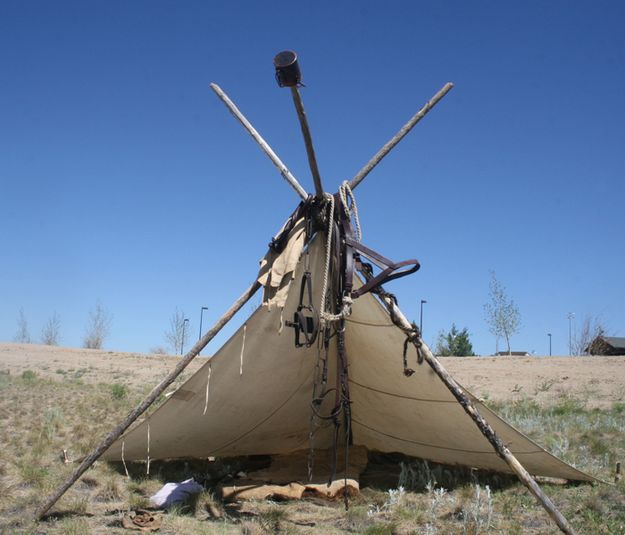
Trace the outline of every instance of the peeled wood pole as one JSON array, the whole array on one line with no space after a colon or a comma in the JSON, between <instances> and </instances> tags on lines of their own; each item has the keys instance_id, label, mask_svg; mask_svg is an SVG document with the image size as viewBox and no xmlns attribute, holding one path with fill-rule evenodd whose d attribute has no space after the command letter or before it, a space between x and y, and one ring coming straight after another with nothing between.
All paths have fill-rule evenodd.
<instances>
[{"instance_id":1,"label":"peeled wood pole","mask_svg":"<svg viewBox=\"0 0 625 535\"><path fill-rule=\"evenodd\" d=\"M563 533L570 535L576 534L566 519L557 509L553 503L522 465L504 444L487 421L483 418L464 391L460 386L443 367L421 338L411 340L416 346L421 343L420 351L426 361L451 392L493 447L495 451L509 466L522 482L536 498L555 522ZM396 319L404 331L412 331L412 326L398 307L390 298L382 297L383 301L392 318Z\"/></svg>"},{"instance_id":2,"label":"peeled wood pole","mask_svg":"<svg viewBox=\"0 0 625 535\"><path fill-rule=\"evenodd\" d=\"M230 308L215 324L193 347L179 362L176 366L150 393L133 411L129 413L123 421L104 438L100 444L89 454L72 474L48 499L43 506L36 511L36 518L40 520L59 499L78 479L129 427L164 391L180 374L187 366L215 336L255 293L262 286L256 280L238 299Z\"/></svg>"},{"instance_id":3,"label":"peeled wood pole","mask_svg":"<svg viewBox=\"0 0 625 535\"><path fill-rule=\"evenodd\" d=\"M324 192L318 168L310 131L305 110L304 111L303 102L297 86L294 86L290 88L297 113L305 143L309 164L313 178L315 189L316 197L320 199L323 198Z\"/></svg>"},{"instance_id":4,"label":"peeled wood pole","mask_svg":"<svg viewBox=\"0 0 625 535\"><path fill-rule=\"evenodd\" d=\"M271 160L283 177L296 192L303 201L309 196L303 188L285 165L275 153L269 145L260 135L220 87L214 83L210 83L211 88L234 116L258 144L263 151Z\"/></svg>"},{"instance_id":5,"label":"peeled wood pole","mask_svg":"<svg viewBox=\"0 0 625 535\"><path fill-rule=\"evenodd\" d=\"M350 186L353 190L369 173L412 129L453 87L453 83L448 82L399 130L397 134L386 143L356 175L350 182Z\"/></svg>"}]
</instances>

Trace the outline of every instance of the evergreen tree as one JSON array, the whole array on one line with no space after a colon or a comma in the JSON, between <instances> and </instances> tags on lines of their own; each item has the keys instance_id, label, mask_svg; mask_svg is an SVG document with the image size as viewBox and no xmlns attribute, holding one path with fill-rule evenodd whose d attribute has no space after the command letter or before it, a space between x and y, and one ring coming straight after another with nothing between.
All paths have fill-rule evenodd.
<instances>
[{"instance_id":1,"label":"evergreen tree","mask_svg":"<svg viewBox=\"0 0 625 535\"><path fill-rule=\"evenodd\" d=\"M448 333L440 332L438 338L436 350L436 353L441 356L475 356L469 336L469 333L466 327L461 331L458 330L454 323Z\"/></svg>"}]
</instances>

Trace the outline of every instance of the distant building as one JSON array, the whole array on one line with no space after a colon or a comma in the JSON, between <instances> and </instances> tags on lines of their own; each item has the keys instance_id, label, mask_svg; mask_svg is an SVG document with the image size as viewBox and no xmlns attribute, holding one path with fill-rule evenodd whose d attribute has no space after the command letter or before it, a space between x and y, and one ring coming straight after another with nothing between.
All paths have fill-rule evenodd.
<instances>
[{"instance_id":1,"label":"distant building","mask_svg":"<svg viewBox=\"0 0 625 535\"><path fill-rule=\"evenodd\" d=\"M585 350L589 355L621 355L625 356L625 337L610 337L601 335L596 337L588 346Z\"/></svg>"},{"instance_id":2,"label":"distant building","mask_svg":"<svg viewBox=\"0 0 625 535\"><path fill-rule=\"evenodd\" d=\"M512 351L509 353L506 351L499 351L501 352L497 352L495 356L530 356L530 353L529 353L525 351Z\"/></svg>"}]
</instances>

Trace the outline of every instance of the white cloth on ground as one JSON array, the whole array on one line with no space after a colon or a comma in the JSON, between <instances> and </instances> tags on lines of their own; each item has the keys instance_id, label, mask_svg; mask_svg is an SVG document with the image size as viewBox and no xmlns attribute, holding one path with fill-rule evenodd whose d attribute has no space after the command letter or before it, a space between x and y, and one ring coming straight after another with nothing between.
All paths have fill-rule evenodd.
<instances>
[{"instance_id":1,"label":"white cloth on ground","mask_svg":"<svg viewBox=\"0 0 625 535\"><path fill-rule=\"evenodd\" d=\"M190 495L200 493L203 489L203 487L191 478L179 483L166 483L157 493L150 497L151 503L160 508L167 509L176 503L183 502L188 499Z\"/></svg>"}]
</instances>

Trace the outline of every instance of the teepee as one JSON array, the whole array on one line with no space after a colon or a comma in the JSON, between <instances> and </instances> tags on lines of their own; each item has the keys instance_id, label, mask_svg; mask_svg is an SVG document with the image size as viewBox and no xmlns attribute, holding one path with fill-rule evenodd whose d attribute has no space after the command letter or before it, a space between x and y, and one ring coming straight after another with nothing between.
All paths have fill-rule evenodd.
<instances>
[{"instance_id":1,"label":"teepee","mask_svg":"<svg viewBox=\"0 0 625 535\"><path fill-rule=\"evenodd\" d=\"M351 181L344 182L334 196L324 191L299 90L300 74L295 53L283 51L274 60L279 84L290 88L301 125L316 192L309 194L221 89L212 83L213 90L261 147L302 200L275 237L252 285L133 412L113 430L38 512L40 518L99 456L109 460L140 460L219 457L262 454L284 454L315 449L344 452L345 460L353 447L382 452L397 452L431 461L517 474L566 534L574 531L545 495L530 474L583 481L595 479L553 456L498 416L449 376L424 342L418 328L406 320L386 283L419 270L417 260L394 262L362 244L354 189L388 152L449 92L453 84L446 84L363 168ZM262 287L263 303L248 317L230 339L153 413L130 429L131 424L163 393L184 368L251 297ZM342 478L341 467L335 461L332 474Z\"/></svg>"}]
</instances>

